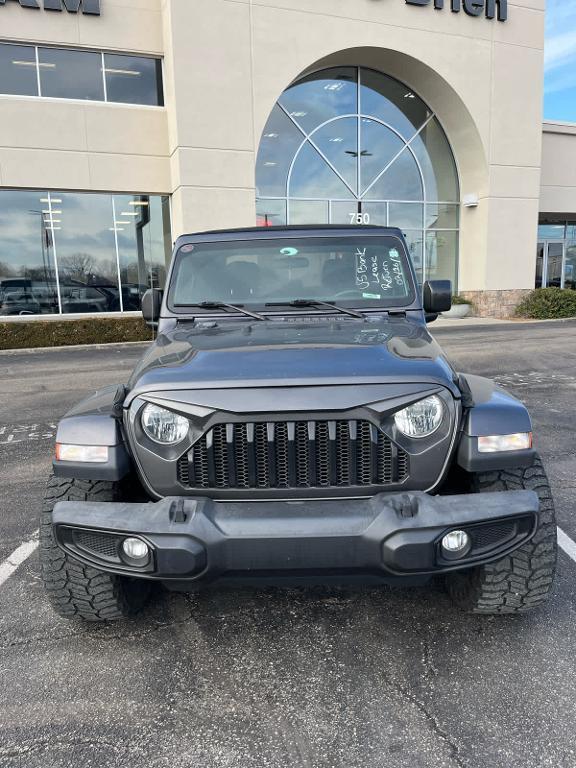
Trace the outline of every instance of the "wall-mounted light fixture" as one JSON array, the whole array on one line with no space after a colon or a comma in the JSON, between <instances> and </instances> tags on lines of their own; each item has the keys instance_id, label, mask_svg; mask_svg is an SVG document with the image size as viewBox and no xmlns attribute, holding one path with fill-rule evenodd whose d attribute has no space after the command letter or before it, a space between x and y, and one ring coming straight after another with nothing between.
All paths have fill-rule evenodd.
<instances>
[{"instance_id":1,"label":"wall-mounted light fixture","mask_svg":"<svg viewBox=\"0 0 576 768\"><path fill-rule=\"evenodd\" d=\"M463 195L462 203L463 207L468 208L476 208L479 204L479 199L478 194L474 193Z\"/></svg>"}]
</instances>

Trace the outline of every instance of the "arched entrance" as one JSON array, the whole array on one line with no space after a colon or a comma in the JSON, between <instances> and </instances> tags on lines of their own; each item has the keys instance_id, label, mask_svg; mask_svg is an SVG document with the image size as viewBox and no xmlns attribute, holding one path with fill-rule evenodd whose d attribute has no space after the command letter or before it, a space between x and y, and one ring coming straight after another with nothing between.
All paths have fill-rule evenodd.
<instances>
[{"instance_id":1,"label":"arched entrance","mask_svg":"<svg viewBox=\"0 0 576 768\"><path fill-rule=\"evenodd\" d=\"M256 172L258 223L264 226L279 224L373 224L397 226L404 231L420 279L447 278L456 283L458 258L459 188L457 172L451 148L436 116L415 92L395 79L369 68L344 66L319 70L297 81L282 94L269 117L261 139Z\"/></svg>"}]
</instances>

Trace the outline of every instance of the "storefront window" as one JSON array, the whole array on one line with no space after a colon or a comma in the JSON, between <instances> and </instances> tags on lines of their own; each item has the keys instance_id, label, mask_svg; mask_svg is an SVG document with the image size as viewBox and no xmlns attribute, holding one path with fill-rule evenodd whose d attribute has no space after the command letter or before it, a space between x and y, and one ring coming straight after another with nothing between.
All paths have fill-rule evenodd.
<instances>
[{"instance_id":1,"label":"storefront window","mask_svg":"<svg viewBox=\"0 0 576 768\"><path fill-rule=\"evenodd\" d=\"M38 53L39 58L40 86L42 95L46 97L93 100L104 101L104 91L102 73L102 62L100 53L51 48L39 48Z\"/></svg>"},{"instance_id":2,"label":"storefront window","mask_svg":"<svg viewBox=\"0 0 576 768\"><path fill-rule=\"evenodd\" d=\"M553 224L540 224L538 228L538 236L540 240L549 239L564 239L566 230L565 222L561 223Z\"/></svg>"},{"instance_id":3,"label":"storefront window","mask_svg":"<svg viewBox=\"0 0 576 768\"><path fill-rule=\"evenodd\" d=\"M0 93L11 95L37 95L38 89L36 67L35 49L31 46L11 45L0 45Z\"/></svg>"},{"instance_id":4,"label":"storefront window","mask_svg":"<svg viewBox=\"0 0 576 768\"><path fill-rule=\"evenodd\" d=\"M86 50L0 43L0 94L86 100L155 106L164 106L162 74L162 63L160 59L122 54L112 54Z\"/></svg>"},{"instance_id":5,"label":"storefront window","mask_svg":"<svg viewBox=\"0 0 576 768\"><path fill-rule=\"evenodd\" d=\"M567 242L564 270L564 287L572 290L576 290L576 242Z\"/></svg>"},{"instance_id":6,"label":"storefront window","mask_svg":"<svg viewBox=\"0 0 576 768\"><path fill-rule=\"evenodd\" d=\"M2 190L0 194L0 314L7 315L135 311L140 308L142 294L150 287L163 287L171 251L169 198L160 196L92 194L80 194L61 192L29 192Z\"/></svg>"},{"instance_id":7,"label":"storefront window","mask_svg":"<svg viewBox=\"0 0 576 768\"><path fill-rule=\"evenodd\" d=\"M104 54L104 60L107 100L111 102L127 103L158 106L164 106L163 96L161 62L157 59L120 55Z\"/></svg>"},{"instance_id":8,"label":"storefront window","mask_svg":"<svg viewBox=\"0 0 576 768\"><path fill-rule=\"evenodd\" d=\"M540 222L538 229L538 239L535 287L555 287L576 290L576 226L575 222L555 221L549 218Z\"/></svg>"},{"instance_id":9,"label":"storefront window","mask_svg":"<svg viewBox=\"0 0 576 768\"><path fill-rule=\"evenodd\" d=\"M14 192L0 191L0 314L7 315L51 314L59 312L58 295L52 232L46 221L48 206L47 194L35 192Z\"/></svg>"},{"instance_id":10,"label":"storefront window","mask_svg":"<svg viewBox=\"0 0 576 768\"><path fill-rule=\"evenodd\" d=\"M259 225L287 224L374 224L400 227L405 233L420 279L438 276L449 278L456 284L457 270L459 214L459 187L455 163L448 141L436 117L422 100L403 84L378 72L351 67L326 69L305 77L282 94L271 114L262 136L257 163L257 220Z\"/></svg>"}]
</instances>

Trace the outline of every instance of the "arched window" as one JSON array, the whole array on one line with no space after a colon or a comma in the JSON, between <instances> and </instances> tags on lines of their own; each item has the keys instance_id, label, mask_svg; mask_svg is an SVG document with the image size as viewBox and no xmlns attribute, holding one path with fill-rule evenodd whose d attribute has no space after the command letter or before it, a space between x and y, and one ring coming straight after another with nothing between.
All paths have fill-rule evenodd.
<instances>
[{"instance_id":1,"label":"arched window","mask_svg":"<svg viewBox=\"0 0 576 768\"><path fill-rule=\"evenodd\" d=\"M404 232L420 279L448 278L456 284L459 210L459 184L452 151L436 116L414 92L396 80L381 73L363 68L341 67L323 70L304 77L286 90L275 105L263 133L258 154L256 175L258 223L263 226L279 224L376 224L400 227Z\"/></svg>"}]
</instances>

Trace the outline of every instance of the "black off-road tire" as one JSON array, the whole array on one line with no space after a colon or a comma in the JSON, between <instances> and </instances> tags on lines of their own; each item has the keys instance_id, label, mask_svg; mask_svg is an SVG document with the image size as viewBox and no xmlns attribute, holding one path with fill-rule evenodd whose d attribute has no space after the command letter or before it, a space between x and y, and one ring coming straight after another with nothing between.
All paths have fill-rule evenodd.
<instances>
[{"instance_id":1,"label":"black off-road tire","mask_svg":"<svg viewBox=\"0 0 576 768\"><path fill-rule=\"evenodd\" d=\"M446 577L447 591L455 604L466 611L481 614L520 614L531 610L546 602L552 588L555 576L557 556L557 532L553 499L548 479L539 456L532 467L497 471L477 474L473 477L473 491L482 493L512 490L531 490L536 492L540 500L540 508L538 528L532 540L508 556L496 562L464 572L451 574Z\"/></svg>"},{"instance_id":2,"label":"black off-road tire","mask_svg":"<svg viewBox=\"0 0 576 768\"><path fill-rule=\"evenodd\" d=\"M56 502L70 500L79 501L108 502L121 500L121 484L103 481L51 477L47 486L40 524L40 544L39 553L42 580L52 607L61 616L67 618L78 618L93 622L116 620L135 615L145 605L150 593L150 582L106 573L86 565L74 559L57 546L52 529L52 511Z\"/></svg>"}]
</instances>

